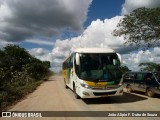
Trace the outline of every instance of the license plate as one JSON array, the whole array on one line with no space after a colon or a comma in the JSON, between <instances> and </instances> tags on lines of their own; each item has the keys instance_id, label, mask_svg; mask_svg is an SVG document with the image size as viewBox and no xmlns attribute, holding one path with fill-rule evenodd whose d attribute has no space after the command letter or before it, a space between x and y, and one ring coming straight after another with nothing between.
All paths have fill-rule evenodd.
<instances>
[{"instance_id":1,"label":"license plate","mask_svg":"<svg viewBox=\"0 0 160 120\"><path fill-rule=\"evenodd\" d=\"M101 97L108 97L108 94L104 94L106 95L102 95Z\"/></svg>"}]
</instances>

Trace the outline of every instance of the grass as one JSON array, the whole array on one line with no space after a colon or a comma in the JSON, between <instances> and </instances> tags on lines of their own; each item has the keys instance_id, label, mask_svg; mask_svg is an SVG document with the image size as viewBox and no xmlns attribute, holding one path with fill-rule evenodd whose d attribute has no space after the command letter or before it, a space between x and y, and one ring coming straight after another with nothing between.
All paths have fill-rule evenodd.
<instances>
[{"instance_id":1,"label":"grass","mask_svg":"<svg viewBox=\"0 0 160 120\"><path fill-rule=\"evenodd\" d=\"M36 81L32 83L28 84L24 86L14 87L16 86L9 87L7 90L3 91L0 92L0 100L1 106L0 111L6 111L8 107L9 106L15 104L15 103L23 98L28 94L34 91L44 80L39 80L41 81Z\"/></svg>"}]
</instances>

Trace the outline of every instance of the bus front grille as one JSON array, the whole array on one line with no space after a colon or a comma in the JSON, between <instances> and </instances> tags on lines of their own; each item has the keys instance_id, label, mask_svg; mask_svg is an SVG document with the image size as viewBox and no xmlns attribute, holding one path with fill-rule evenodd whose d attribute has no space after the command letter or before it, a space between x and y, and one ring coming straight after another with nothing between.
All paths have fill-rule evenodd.
<instances>
[{"instance_id":1,"label":"bus front grille","mask_svg":"<svg viewBox=\"0 0 160 120\"><path fill-rule=\"evenodd\" d=\"M116 93L116 91L113 91L109 92L93 92L94 95L97 96L110 95L112 95Z\"/></svg>"}]
</instances>

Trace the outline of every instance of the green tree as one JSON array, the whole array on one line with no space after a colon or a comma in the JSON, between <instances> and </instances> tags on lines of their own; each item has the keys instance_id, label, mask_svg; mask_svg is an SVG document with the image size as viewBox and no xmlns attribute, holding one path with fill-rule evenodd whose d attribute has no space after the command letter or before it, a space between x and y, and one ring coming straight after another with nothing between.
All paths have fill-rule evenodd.
<instances>
[{"instance_id":1,"label":"green tree","mask_svg":"<svg viewBox=\"0 0 160 120\"><path fill-rule=\"evenodd\" d=\"M50 62L48 61L43 61L44 66L47 66L45 67L50 68L51 66Z\"/></svg>"},{"instance_id":2,"label":"green tree","mask_svg":"<svg viewBox=\"0 0 160 120\"><path fill-rule=\"evenodd\" d=\"M132 71L126 66L121 66L121 70L124 75L125 72Z\"/></svg>"},{"instance_id":3,"label":"green tree","mask_svg":"<svg viewBox=\"0 0 160 120\"><path fill-rule=\"evenodd\" d=\"M34 60L35 61L29 64L28 63L28 67L27 70L31 77L37 80L42 78L46 76L49 72L50 64L50 62L46 61L47 62L43 62L35 58Z\"/></svg>"},{"instance_id":4,"label":"green tree","mask_svg":"<svg viewBox=\"0 0 160 120\"><path fill-rule=\"evenodd\" d=\"M160 45L160 8L139 8L135 10L128 15L125 15L119 22L117 26L117 30L116 28L113 32L114 37L115 36L120 36L124 35L126 40L125 44L134 45L135 45L138 47L143 47L146 49L151 47L155 45Z\"/></svg>"},{"instance_id":5,"label":"green tree","mask_svg":"<svg viewBox=\"0 0 160 120\"><path fill-rule=\"evenodd\" d=\"M6 60L7 64L4 65L7 67L13 66L13 70L21 70L22 66L23 65L24 65L30 62L30 61L32 57L25 49L20 47L17 45L9 45L5 47L4 50L5 55L4 59Z\"/></svg>"},{"instance_id":6,"label":"green tree","mask_svg":"<svg viewBox=\"0 0 160 120\"><path fill-rule=\"evenodd\" d=\"M48 61L41 61L38 59L30 55L25 49L20 47L17 45L9 45L5 47L4 46L3 50L0 50L0 87L4 88L11 85L24 85L28 83L26 82L32 82L33 78L35 80L39 80L44 77L48 75L50 66L50 62Z\"/></svg>"},{"instance_id":7,"label":"green tree","mask_svg":"<svg viewBox=\"0 0 160 120\"><path fill-rule=\"evenodd\" d=\"M4 57L5 55L4 51L0 50L0 66L2 69L3 64L5 61Z\"/></svg>"},{"instance_id":8,"label":"green tree","mask_svg":"<svg viewBox=\"0 0 160 120\"><path fill-rule=\"evenodd\" d=\"M141 71L160 71L160 64L155 63L151 62L146 62L148 63L140 63L139 66L141 67Z\"/></svg>"}]
</instances>

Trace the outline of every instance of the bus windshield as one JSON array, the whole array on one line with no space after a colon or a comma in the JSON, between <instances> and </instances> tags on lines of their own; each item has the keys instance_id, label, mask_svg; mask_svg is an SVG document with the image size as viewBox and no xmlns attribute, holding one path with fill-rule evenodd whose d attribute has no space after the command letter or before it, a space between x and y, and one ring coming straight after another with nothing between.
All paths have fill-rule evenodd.
<instances>
[{"instance_id":1,"label":"bus windshield","mask_svg":"<svg viewBox=\"0 0 160 120\"><path fill-rule=\"evenodd\" d=\"M79 77L84 80L91 81L111 81L120 80L122 76L122 74L120 70L120 62L116 53L82 53L84 54L80 54L80 66Z\"/></svg>"}]
</instances>

